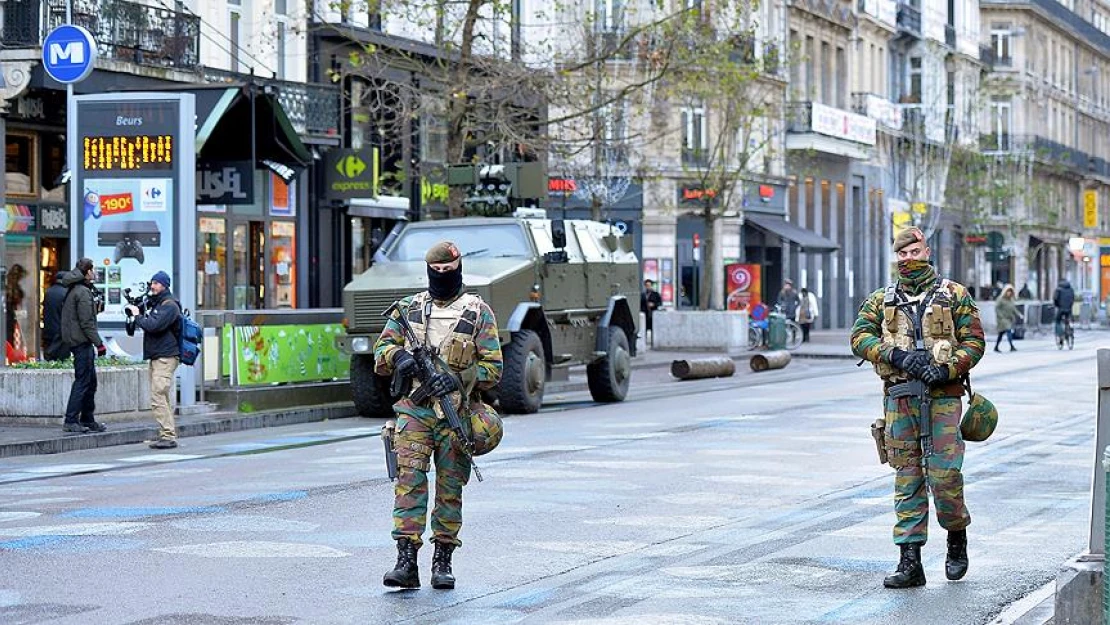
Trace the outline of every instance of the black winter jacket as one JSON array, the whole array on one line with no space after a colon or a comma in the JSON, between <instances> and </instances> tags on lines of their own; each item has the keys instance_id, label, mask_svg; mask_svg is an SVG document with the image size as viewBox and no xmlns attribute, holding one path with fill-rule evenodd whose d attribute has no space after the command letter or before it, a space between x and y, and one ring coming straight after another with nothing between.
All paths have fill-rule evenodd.
<instances>
[{"instance_id":1,"label":"black winter jacket","mask_svg":"<svg viewBox=\"0 0 1110 625\"><path fill-rule=\"evenodd\" d=\"M1068 280L1063 280L1057 288L1054 294L1053 303L1057 310L1062 312L1071 313L1075 299L1075 293Z\"/></svg>"},{"instance_id":2,"label":"black winter jacket","mask_svg":"<svg viewBox=\"0 0 1110 625\"><path fill-rule=\"evenodd\" d=\"M103 342L98 332L96 316L97 312L92 292L83 275L76 269L67 273L61 281L63 287L68 289L62 307L60 328L63 343L67 349L90 343L100 348Z\"/></svg>"},{"instance_id":3,"label":"black winter jacket","mask_svg":"<svg viewBox=\"0 0 1110 625\"><path fill-rule=\"evenodd\" d=\"M61 314L67 291L66 287L62 285L61 281L66 272L60 272L54 284L47 289L44 296L43 309L43 330L42 345L44 357L49 360L63 359L67 354L61 336Z\"/></svg>"},{"instance_id":4,"label":"black winter jacket","mask_svg":"<svg viewBox=\"0 0 1110 625\"><path fill-rule=\"evenodd\" d=\"M180 326L181 310L179 305L170 291L166 290L160 295L152 297L146 313L138 317L136 323L137 327L143 330L143 359L148 360L166 357L180 357L180 349L177 334Z\"/></svg>"}]
</instances>

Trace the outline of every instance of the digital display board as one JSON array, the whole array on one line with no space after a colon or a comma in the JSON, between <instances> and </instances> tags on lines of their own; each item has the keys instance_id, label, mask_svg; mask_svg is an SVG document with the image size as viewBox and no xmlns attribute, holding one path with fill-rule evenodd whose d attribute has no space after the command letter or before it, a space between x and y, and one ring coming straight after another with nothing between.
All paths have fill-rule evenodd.
<instances>
[{"instance_id":1,"label":"digital display board","mask_svg":"<svg viewBox=\"0 0 1110 625\"><path fill-rule=\"evenodd\" d=\"M174 165L173 136L168 134L163 135L113 136L86 136L82 138L81 159L83 169L87 171L132 171L171 170Z\"/></svg>"}]
</instances>

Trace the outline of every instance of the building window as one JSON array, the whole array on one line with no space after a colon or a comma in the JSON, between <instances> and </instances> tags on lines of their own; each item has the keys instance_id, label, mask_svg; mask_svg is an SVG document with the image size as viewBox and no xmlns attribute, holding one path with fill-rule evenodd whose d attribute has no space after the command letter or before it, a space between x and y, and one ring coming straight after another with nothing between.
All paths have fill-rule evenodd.
<instances>
[{"instance_id":1,"label":"building window","mask_svg":"<svg viewBox=\"0 0 1110 625\"><path fill-rule=\"evenodd\" d=\"M908 85L909 89L908 96L908 102L919 104L922 102L922 84L923 79L922 66L922 57L909 57L909 74Z\"/></svg>"},{"instance_id":2,"label":"building window","mask_svg":"<svg viewBox=\"0 0 1110 625\"><path fill-rule=\"evenodd\" d=\"M993 24L991 32L991 41L995 56L995 64L999 66L1010 67L1012 64L1012 33L1008 24Z\"/></svg>"},{"instance_id":3,"label":"building window","mask_svg":"<svg viewBox=\"0 0 1110 625\"><path fill-rule=\"evenodd\" d=\"M39 189L38 178L36 135L31 133L22 133L14 131L9 131L6 136L6 159L5 163L6 193L11 196L33 196L37 194Z\"/></svg>"},{"instance_id":4,"label":"building window","mask_svg":"<svg viewBox=\"0 0 1110 625\"><path fill-rule=\"evenodd\" d=\"M283 16L287 16L287 0L274 0L274 11L275 15Z\"/></svg>"},{"instance_id":5,"label":"building window","mask_svg":"<svg viewBox=\"0 0 1110 625\"><path fill-rule=\"evenodd\" d=\"M425 112L420 125L421 152L420 157L423 162L441 164L447 162L447 127L443 103L438 99L428 96L422 96L421 110Z\"/></svg>"},{"instance_id":6,"label":"building window","mask_svg":"<svg viewBox=\"0 0 1110 625\"><path fill-rule=\"evenodd\" d=\"M229 48L230 60L229 69L234 72L239 71L240 67L241 23L241 0L228 0L229 8L229 30L230 50Z\"/></svg>"},{"instance_id":7,"label":"building window","mask_svg":"<svg viewBox=\"0 0 1110 625\"><path fill-rule=\"evenodd\" d=\"M278 78L285 79L285 42L286 32L289 32L289 27L285 27L285 20L278 20L278 32L275 33L278 38L274 43L275 53L278 54Z\"/></svg>"},{"instance_id":8,"label":"building window","mask_svg":"<svg viewBox=\"0 0 1110 625\"><path fill-rule=\"evenodd\" d=\"M621 32L623 28L623 22L624 4L623 0L595 0L595 19L597 29L603 32Z\"/></svg>"},{"instance_id":9,"label":"building window","mask_svg":"<svg viewBox=\"0 0 1110 625\"><path fill-rule=\"evenodd\" d=\"M1009 98L994 98L990 104L990 121L991 125L989 129L991 133L986 139L986 146L988 150L1010 151L1010 137L1012 117L1012 105Z\"/></svg>"},{"instance_id":10,"label":"building window","mask_svg":"<svg viewBox=\"0 0 1110 625\"><path fill-rule=\"evenodd\" d=\"M681 115L682 131L682 164L700 165L705 164L708 145L708 132L704 107L688 107L682 109Z\"/></svg>"}]
</instances>

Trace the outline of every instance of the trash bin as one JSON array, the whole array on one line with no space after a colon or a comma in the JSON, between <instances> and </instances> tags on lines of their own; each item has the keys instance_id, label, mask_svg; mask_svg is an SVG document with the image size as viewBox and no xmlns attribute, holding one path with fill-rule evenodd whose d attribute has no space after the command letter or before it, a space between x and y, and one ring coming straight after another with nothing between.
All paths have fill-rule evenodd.
<instances>
[{"instance_id":1,"label":"trash bin","mask_svg":"<svg viewBox=\"0 0 1110 625\"><path fill-rule=\"evenodd\" d=\"M772 313L768 315L768 333L767 346L769 350L780 350L785 349L786 341L786 318L784 314L778 313Z\"/></svg>"}]
</instances>

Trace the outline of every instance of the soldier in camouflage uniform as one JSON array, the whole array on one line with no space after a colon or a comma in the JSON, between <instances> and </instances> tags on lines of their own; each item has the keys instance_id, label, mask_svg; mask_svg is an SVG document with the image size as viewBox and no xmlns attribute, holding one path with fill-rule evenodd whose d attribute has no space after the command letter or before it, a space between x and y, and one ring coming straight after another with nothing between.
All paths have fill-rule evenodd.
<instances>
[{"instance_id":1,"label":"soldier in camouflage uniform","mask_svg":"<svg viewBox=\"0 0 1110 625\"><path fill-rule=\"evenodd\" d=\"M912 227L899 234L894 243L898 275L896 283L872 293L862 305L851 335L852 351L873 364L884 383L885 445L891 466L896 469L894 543L900 546L901 556L896 572L883 579L887 588L908 588L926 584L919 551L927 538L929 506L927 489L932 491L939 523L949 532L945 572L948 580L961 580L968 568L966 528L971 520L964 502L962 467L965 446L960 431L962 380L983 355L985 342L976 305L965 287L953 281L939 278L929 260L931 254L921 230ZM933 454L924 459L919 429L919 400L914 397L891 397L891 386L915 378L930 386ZM914 351L914 322L910 315L920 317L925 351Z\"/></svg>"},{"instance_id":2,"label":"soldier in camouflage uniform","mask_svg":"<svg viewBox=\"0 0 1110 625\"><path fill-rule=\"evenodd\" d=\"M434 398L449 394L465 424L471 423L466 416L477 411L493 411L479 399L480 391L495 387L502 374L502 357L494 313L479 296L465 292L462 280L462 257L454 243L441 242L427 251L429 289L401 301L401 307L421 342L438 350L440 372L428 382L432 397L417 405L406 395L393 406L397 415L395 447L399 455L392 537L397 541L398 557L395 568L384 576L383 584L392 587L415 588L420 586L416 557L425 528L429 494L428 471L434 457L436 485L431 525L435 547L432 568L432 586L438 589L453 589L456 582L451 570L452 551L461 544L458 536L462 523L462 490L470 476L472 461L454 440L454 435ZM375 372L388 377L395 373L412 379L418 369L412 355L407 349L399 323L390 319L375 346ZM413 381L413 390L419 387L419 381Z\"/></svg>"}]
</instances>

